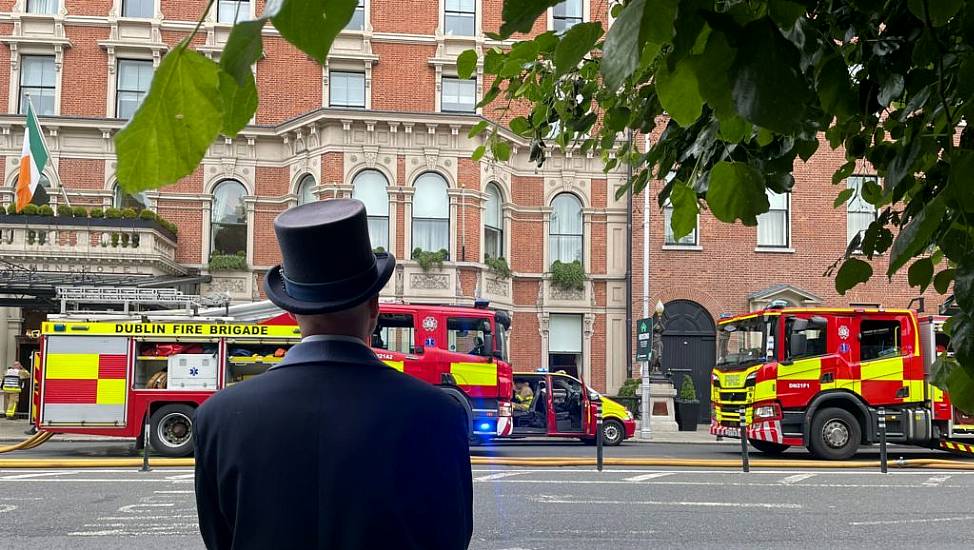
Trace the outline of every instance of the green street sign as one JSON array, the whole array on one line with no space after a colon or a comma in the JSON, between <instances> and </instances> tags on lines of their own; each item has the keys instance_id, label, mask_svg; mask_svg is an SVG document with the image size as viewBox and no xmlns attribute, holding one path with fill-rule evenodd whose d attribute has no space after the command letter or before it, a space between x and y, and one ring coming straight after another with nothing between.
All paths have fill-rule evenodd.
<instances>
[{"instance_id":1,"label":"green street sign","mask_svg":"<svg viewBox=\"0 0 974 550\"><path fill-rule=\"evenodd\" d=\"M636 324L637 332L637 336L636 361L649 361L651 357L653 318L644 318L638 320Z\"/></svg>"}]
</instances>

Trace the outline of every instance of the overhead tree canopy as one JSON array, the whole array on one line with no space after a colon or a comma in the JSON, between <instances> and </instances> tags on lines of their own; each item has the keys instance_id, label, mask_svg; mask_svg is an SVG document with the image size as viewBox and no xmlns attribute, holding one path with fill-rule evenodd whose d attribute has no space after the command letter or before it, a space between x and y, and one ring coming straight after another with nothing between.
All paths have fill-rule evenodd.
<instances>
[{"instance_id":1,"label":"overhead tree canopy","mask_svg":"<svg viewBox=\"0 0 974 550\"><path fill-rule=\"evenodd\" d=\"M699 208L708 208L719 220L755 225L757 216L769 209L764 189L785 193L794 186L793 165L814 155L823 134L831 148L844 150L846 161L831 178L838 185L866 162L881 179L862 186L859 198L877 207L878 217L829 270L842 293L874 275L870 260L881 254L888 259L887 276L909 265L909 283L923 290L932 284L942 294L952 288L959 311L949 322L953 357L940 357L934 379L960 407L974 412L974 135L966 125L974 86L974 4L958 0L626 0L612 7L614 22L608 32L597 22L581 23L560 34L547 32L527 40L509 41L515 33L529 33L537 19L560 0L505 0L500 31L490 36L504 45L460 55L457 66L461 78L471 75L479 62L493 80L480 105L526 103L529 113L510 120L510 131L531 143L530 158L542 165L548 143L600 155L608 172L625 163L633 165L632 191L642 193L651 179L674 173L656 199L672 201L674 238L688 234ZM169 184L192 172L218 134L235 135L252 117L259 101L251 67L262 53L261 30L270 22L287 40L318 61L324 61L334 39L353 14L357 0L270 0L261 19L235 24L219 64L190 49L191 35L165 56L141 109L116 137L120 183L128 193ZM476 125L471 135L488 133L487 142L473 154L507 161L512 149L486 120ZM618 137L627 132L659 135L647 152L636 151ZM836 207L855 199L855 190L837 187Z\"/></svg>"}]
</instances>

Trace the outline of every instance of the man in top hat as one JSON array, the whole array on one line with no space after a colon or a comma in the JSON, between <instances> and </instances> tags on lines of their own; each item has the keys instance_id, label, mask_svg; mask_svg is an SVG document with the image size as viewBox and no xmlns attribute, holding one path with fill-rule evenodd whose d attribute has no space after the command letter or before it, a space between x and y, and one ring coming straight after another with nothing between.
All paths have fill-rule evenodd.
<instances>
[{"instance_id":1,"label":"man in top hat","mask_svg":"<svg viewBox=\"0 0 974 550\"><path fill-rule=\"evenodd\" d=\"M209 549L327 548L340 549L466 549L472 534L472 491L466 415L461 406L436 388L384 365L367 346L379 317L378 293L392 276L396 261L390 253L372 253L364 205L356 200L329 200L298 206L278 215L274 225L284 262L266 275L264 290L272 302L295 315L303 337L282 362L260 376L218 392L196 411L194 426L196 450L196 493L200 530Z\"/></svg>"}]
</instances>

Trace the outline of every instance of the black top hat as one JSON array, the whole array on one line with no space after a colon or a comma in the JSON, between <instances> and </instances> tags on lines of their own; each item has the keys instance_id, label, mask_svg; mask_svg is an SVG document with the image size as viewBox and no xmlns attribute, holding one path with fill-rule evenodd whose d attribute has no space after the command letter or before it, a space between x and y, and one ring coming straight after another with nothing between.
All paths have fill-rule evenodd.
<instances>
[{"instance_id":1,"label":"black top hat","mask_svg":"<svg viewBox=\"0 0 974 550\"><path fill-rule=\"evenodd\" d=\"M379 293L394 271L396 260L391 253L373 253L369 237L366 211L362 202L352 199L338 199L313 202L286 210L275 219L274 226L284 263L271 269L264 280L264 290L270 300L284 310L299 314L313 314L339 311L359 305Z\"/></svg>"}]
</instances>

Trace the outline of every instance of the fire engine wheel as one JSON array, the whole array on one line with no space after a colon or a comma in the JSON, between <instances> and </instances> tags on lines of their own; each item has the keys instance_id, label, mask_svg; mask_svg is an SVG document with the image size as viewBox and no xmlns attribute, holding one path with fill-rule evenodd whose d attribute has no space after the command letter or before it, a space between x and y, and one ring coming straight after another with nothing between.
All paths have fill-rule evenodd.
<instances>
[{"instance_id":1,"label":"fire engine wheel","mask_svg":"<svg viewBox=\"0 0 974 550\"><path fill-rule=\"evenodd\" d=\"M850 458L857 452L861 439L861 429L858 422L854 416L846 410L838 408L827 408L816 412L812 422L808 449L815 457L830 460L844 460Z\"/></svg>"},{"instance_id":2,"label":"fire engine wheel","mask_svg":"<svg viewBox=\"0 0 974 550\"><path fill-rule=\"evenodd\" d=\"M152 448L160 454L167 457L182 457L189 456L193 450L192 429L195 410L187 405L171 404L160 408L150 417L150 441Z\"/></svg>"},{"instance_id":3,"label":"fire engine wheel","mask_svg":"<svg viewBox=\"0 0 974 550\"><path fill-rule=\"evenodd\" d=\"M749 444L762 453L771 456L777 456L782 454L791 446L782 444L760 440L749 439Z\"/></svg>"}]
</instances>

